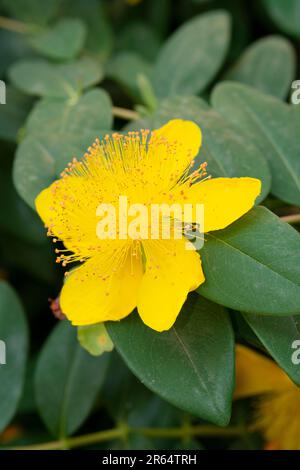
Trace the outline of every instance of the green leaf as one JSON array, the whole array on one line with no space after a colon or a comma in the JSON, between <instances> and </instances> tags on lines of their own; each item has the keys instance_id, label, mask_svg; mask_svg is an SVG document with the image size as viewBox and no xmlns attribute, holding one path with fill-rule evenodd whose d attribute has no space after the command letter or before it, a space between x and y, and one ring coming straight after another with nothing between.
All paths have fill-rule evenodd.
<instances>
[{"instance_id":1,"label":"green leaf","mask_svg":"<svg viewBox=\"0 0 300 470\"><path fill-rule=\"evenodd\" d=\"M89 414L103 384L108 364L109 354L96 358L91 356L81 348L77 341L76 328L72 327L67 321L62 321L55 328L46 342L41 352L38 362L35 377L35 389L37 405L41 416L48 429L57 437L63 437L74 433L82 424Z\"/></svg>"},{"instance_id":2,"label":"green leaf","mask_svg":"<svg viewBox=\"0 0 300 470\"><path fill-rule=\"evenodd\" d=\"M245 50L243 54L225 75L226 80L238 81L252 86L264 92L284 100L290 91L292 82L294 78L296 69L296 61L295 52L292 44L282 36L269 36L264 37L253 43Z\"/></svg>"},{"instance_id":3,"label":"green leaf","mask_svg":"<svg viewBox=\"0 0 300 470\"><path fill-rule=\"evenodd\" d=\"M52 245L46 236L46 232L44 231L43 243L36 243L28 242L15 236L9 235L0 231L0 245L2 262L19 272L25 274L23 282L22 281L23 287L27 292L27 287L25 288L25 281L31 282L30 281L31 276L35 279L34 290L39 290L36 281L48 284L52 286L57 282L55 258L55 254ZM32 303L36 299L32 296Z\"/></svg>"},{"instance_id":4,"label":"green leaf","mask_svg":"<svg viewBox=\"0 0 300 470\"><path fill-rule=\"evenodd\" d=\"M300 341L300 331L299 324L297 321L297 317L271 317L244 313L243 315L245 319L275 361L283 368L292 380L300 387L300 374L299 365L293 364L292 359L292 355L294 351L292 347L293 342L296 340Z\"/></svg>"},{"instance_id":5,"label":"green leaf","mask_svg":"<svg viewBox=\"0 0 300 470\"><path fill-rule=\"evenodd\" d=\"M119 53L113 57L107 65L106 74L122 87L133 99L141 101L141 97L138 82L138 78L141 74L150 80L152 76L152 66L139 55L133 52L127 51Z\"/></svg>"},{"instance_id":6,"label":"green leaf","mask_svg":"<svg viewBox=\"0 0 300 470\"><path fill-rule=\"evenodd\" d=\"M14 416L22 393L25 376L25 370L27 357L28 339L28 330L26 320L23 309L17 296L13 289L5 281L0 281L0 432L4 429Z\"/></svg>"},{"instance_id":7,"label":"green leaf","mask_svg":"<svg viewBox=\"0 0 300 470\"><path fill-rule=\"evenodd\" d=\"M109 322L106 327L116 347L132 371L145 385L168 401L182 409L219 425L226 425L230 417L234 364L234 345L232 328L226 311L221 307L191 295L181 312L175 325L168 332L158 333L144 325L136 313L132 314L120 322Z\"/></svg>"},{"instance_id":8,"label":"green leaf","mask_svg":"<svg viewBox=\"0 0 300 470\"><path fill-rule=\"evenodd\" d=\"M6 105L0 105L0 139L13 142L17 141L17 136L18 132L23 125L26 117L30 109L32 102L32 98L25 95L14 88L10 86L6 86Z\"/></svg>"},{"instance_id":9,"label":"green leaf","mask_svg":"<svg viewBox=\"0 0 300 470\"><path fill-rule=\"evenodd\" d=\"M200 294L218 303L234 309L250 313L281 315L297 314L300 310L300 238L298 232L264 207L256 207L236 222L225 229L206 234L204 246L200 252L206 281L197 289Z\"/></svg>"},{"instance_id":10,"label":"green leaf","mask_svg":"<svg viewBox=\"0 0 300 470\"><path fill-rule=\"evenodd\" d=\"M3 5L8 13L12 16L26 23L31 23L40 25L44 25L55 16L58 10L59 6L60 0L45 0L42 2L39 0L2 0Z\"/></svg>"},{"instance_id":11,"label":"green leaf","mask_svg":"<svg viewBox=\"0 0 300 470\"><path fill-rule=\"evenodd\" d=\"M156 110L158 103L151 83L145 75L138 75L137 79L139 91L142 98L143 105L139 107L143 109L144 109L146 114L147 115ZM138 107L135 108L138 109Z\"/></svg>"},{"instance_id":12,"label":"green leaf","mask_svg":"<svg viewBox=\"0 0 300 470\"><path fill-rule=\"evenodd\" d=\"M146 3L145 6L147 9L147 20L152 26L160 37L163 37L167 35L169 30L170 22L172 15L173 8L173 4L172 0L153 0L149 3Z\"/></svg>"},{"instance_id":13,"label":"green leaf","mask_svg":"<svg viewBox=\"0 0 300 470\"><path fill-rule=\"evenodd\" d=\"M113 123L112 108L112 104L109 95L103 90L98 88L89 90L75 101L65 100L57 100L46 98L39 101L29 115L26 124L26 130L28 134L34 134L38 135L47 129L47 133L54 135L60 135L62 141L65 136L70 134L93 133L97 134L102 129L110 129Z\"/></svg>"},{"instance_id":14,"label":"green leaf","mask_svg":"<svg viewBox=\"0 0 300 470\"><path fill-rule=\"evenodd\" d=\"M36 364L36 355L28 358L24 383L22 396L18 406L18 413L23 414L31 414L36 413L36 406L34 394L34 371Z\"/></svg>"},{"instance_id":15,"label":"green leaf","mask_svg":"<svg viewBox=\"0 0 300 470\"><path fill-rule=\"evenodd\" d=\"M84 21L87 26L87 36L85 45L85 49L94 55L102 61L106 60L112 51L114 39L111 25L105 14L105 7L104 2L100 2L97 0L88 0L88 8L86 0L64 0L62 7L62 10L65 16L70 16L80 18Z\"/></svg>"},{"instance_id":16,"label":"green leaf","mask_svg":"<svg viewBox=\"0 0 300 470\"><path fill-rule=\"evenodd\" d=\"M82 49L86 36L86 26L80 19L67 18L60 20L53 26L33 36L30 40L30 42L33 48L42 55L48 58L56 60L67 60L74 59Z\"/></svg>"},{"instance_id":17,"label":"green leaf","mask_svg":"<svg viewBox=\"0 0 300 470\"><path fill-rule=\"evenodd\" d=\"M88 351L91 355L95 356L99 356L106 352L112 351L114 346L107 332L104 323L97 324L84 326L78 326L78 340L82 347Z\"/></svg>"},{"instance_id":18,"label":"green leaf","mask_svg":"<svg viewBox=\"0 0 300 470\"><path fill-rule=\"evenodd\" d=\"M249 138L247 134L241 131L237 131L235 126L216 111L208 106L204 101L197 97L187 97L181 96L167 99L163 101L154 116L151 123L151 127L157 128L171 119L178 118L193 120L199 125L203 133L203 143L195 163L195 167L205 160L208 164L208 173L214 177L240 177L244 176L259 178L262 182L262 191L260 196L258 202L264 199L270 190L271 182L271 177L269 168L263 154L257 146L256 142Z\"/></svg>"},{"instance_id":19,"label":"green leaf","mask_svg":"<svg viewBox=\"0 0 300 470\"><path fill-rule=\"evenodd\" d=\"M248 133L249 137L255 142L267 159L271 168L272 180L272 194L290 204L300 205L300 167L299 162L300 144L299 140L300 126L300 120L295 118L295 112L292 105L288 105L274 98L253 89L245 85L229 83L224 83L217 86L214 91L212 97L213 106L241 130Z\"/></svg>"},{"instance_id":20,"label":"green leaf","mask_svg":"<svg viewBox=\"0 0 300 470\"><path fill-rule=\"evenodd\" d=\"M76 61L64 64L56 64L40 59L19 61L13 65L9 70L9 76L13 84L22 91L28 94L49 97L77 99L79 93L84 89L99 82L103 78L103 73L100 64L92 58L84 57Z\"/></svg>"},{"instance_id":21,"label":"green leaf","mask_svg":"<svg viewBox=\"0 0 300 470\"><path fill-rule=\"evenodd\" d=\"M20 195L30 206L34 208L34 200L41 190L48 186L54 180L59 177L60 173L75 156L81 158L89 146L94 142L96 137L101 137L110 129L112 122L112 107L110 99L106 92L100 89L94 89L87 92L76 101L44 99L37 104L28 118L27 125L27 136L18 147L13 172L15 186Z\"/></svg>"},{"instance_id":22,"label":"green leaf","mask_svg":"<svg viewBox=\"0 0 300 470\"><path fill-rule=\"evenodd\" d=\"M139 20L139 21L130 22L129 24L125 24L124 28L118 33L117 40L117 46L119 50L131 51L136 53L147 60L151 61L154 60L158 52L160 46L160 42L157 36L156 32L150 25L143 21Z\"/></svg>"},{"instance_id":23,"label":"green leaf","mask_svg":"<svg viewBox=\"0 0 300 470\"><path fill-rule=\"evenodd\" d=\"M115 352L112 353L106 380L103 390L102 398L107 409L115 423L126 423L130 428L169 427L181 427L185 415L187 414L174 407L144 386L130 371L119 354ZM169 448L171 440L167 439L154 437L150 438L142 435L132 434L128 438L124 444L124 438L116 443L117 448L164 449Z\"/></svg>"},{"instance_id":24,"label":"green leaf","mask_svg":"<svg viewBox=\"0 0 300 470\"><path fill-rule=\"evenodd\" d=\"M227 59L231 63L238 57L247 46L251 40L253 35L253 17L249 13L249 4L242 2L239 0L230 0L223 4L226 8L227 11L231 16L233 28L232 29L232 34L230 46Z\"/></svg>"},{"instance_id":25,"label":"green leaf","mask_svg":"<svg viewBox=\"0 0 300 470\"><path fill-rule=\"evenodd\" d=\"M214 77L222 65L228 49L230 38L230 18L225 11L213 11L194 18L185 23L170 37L162 48L155 64L153 76L154 88L159 98L163 98L171 95L184 94L191 94L199 92L205 89L209 83Z\"/></svg>"},{"instance_id":26,"label":"green leaf","mask_svg":"<svg viewBox=\"0 0 300 470\"><path fill-rule=\"evenodd\" d=\"M145 387L143 383L130 371L119 354L115 351L111 356L107 378L103 391L103 397L110 414L115 422L126 422L132 428L141 427L174 426L179 423L182 412L165 401Z\"/></svg>"},{"instance_id":27,"label":"green leaf","mask_svg":"<svg viewBox=\"0 0 300 470\"><path fill-rule=\"evenodd\" d=\"M233 325L235 333L236 341L238 343L243 343L245 342L257 349L264 351L264 347L260 341L257 336L246 321L241 313L242 312L233 311L232 309L231 314L231 318ZM270 318L274 318L272 315ZM249 315L254 315L253 313Z\"/></svg>"},{"instance_id":28,"label":"green leaf","mask_svg":"<svg viewBox=\"0 0 300 470\"><path fill-rule=\"evenodd\" d=\"M6 232L23 240L36 243L43 243L45 240L45 230L41 221L37 215L17 194L12 181L11 173L3 170L0 173L0 228Z\"/></svg>"},{"instance_id":29,"label":"green leaf","mask_svg":"<svg viewBox=\"0 0 300 470\"><path fill-rule=\"evenodd\" d=\"M0 29L0 55L1 59L0 64L0 76L3 77L7 70L10 65L19 60L29 56L29 57L33 55L33 51L28 42L27 36L8 30Z\"/></svg>"},{"instance_id":30,"label":"green leaf","mask_svg":"<svg viewBox=\"0 0 300 470\"><path fill-rule=\"evenodd\" d=\"M298 0L263 0L264 6L270 17L277 26L281 30L286 33L299 39L300 37L300 5Z\"/></svg>"}]
</instances>

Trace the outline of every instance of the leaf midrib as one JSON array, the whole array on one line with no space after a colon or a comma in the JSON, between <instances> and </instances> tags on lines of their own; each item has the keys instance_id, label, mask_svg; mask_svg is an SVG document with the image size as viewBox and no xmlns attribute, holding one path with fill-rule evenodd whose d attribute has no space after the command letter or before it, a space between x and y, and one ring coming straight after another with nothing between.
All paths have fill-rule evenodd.
<instances>
[{"instance_id":1,"label":"leaf midrib","mask_svg":"<svg viewBox=\"0 0 300 470\"><path fill-rule=\"evenodd\" d=\"M179 335L175 327L174 325L172 329L173 331L176 339L183 350L194 371L197 378L208 395L209 391L206 385L198 371L196 364L195 364L191 355L187 347Z\"/></svg>"},{"instance_id":2,"label":"leaf midrib","mask_svg":"<svg viewBox=\"0 0 300 470\"><path fill-rule=\"evenodd\" d=\"M183 350L187 358L190 363L199 382L205 391L205 392L210 399L214 409L218 412L222 414L223 414L223 410L220 409L216 400L215 399L214 390L209 390L208 386L207 385L203 380L200 373L198 371L196 364L195 364L191 355L188 348L178 333L175 326L173 326L172 330L179 344Z\"/></svg>"},{"instance_id":3,"label":"leaf midrib","mask_svg":"<svg viewBox=\"0 0 300 470\"><path fill-rule=\"evenodd\" d=\"M243 251L239 248L229 243L222 239L217 237L211 233L207 233L206 235L216 240L216 241L224 244L230 248L249 258L253 261L253 260L263 267L268 269L278 276L286 280L292 284L293 286L300 287L300 284L296 284L295 281L287 277L274 269L270 266L264 263L258 259L251 255Z\"/></svg>"},{"instance_id":4,"label":"leaf midrib","mask_svg":"<svg viewBox=\"0 0 300 470\"><path fill-rule=\"evenodd\" d=\"M73 350L72 355L73 360L72 361L71 366L68 370L66 380L64 384L62 400L60 408L58 428L59 430L59 438L65 438L67 433L67 427L68 409L70 401L70 397L72 393L72 386L73 380L75 373L76 367L79 361L80 357L80 349L76 346L75 355Z\"/></svg>"},{"instance_id":5,"label":"leaf midrib","mask_svg":"<svg viewBox=\"0 0 300 470\"><path fill-rule=\"evenodd\" d=\"M274 149L276 153L279 157L285 167L287 171L290 175L296 186L300 190L300 180L296 176L289 162L285 160L284 156L281 149L278 145L272 138L269 133L267 129L264 125L262 121L260 121L256 114L248 105L244 100L237 95L235 95L240 102L242 103L245 110L248 114L254 121L257 126L262 132L265 136L268 141Z\"/></svg>"}]
</instances>

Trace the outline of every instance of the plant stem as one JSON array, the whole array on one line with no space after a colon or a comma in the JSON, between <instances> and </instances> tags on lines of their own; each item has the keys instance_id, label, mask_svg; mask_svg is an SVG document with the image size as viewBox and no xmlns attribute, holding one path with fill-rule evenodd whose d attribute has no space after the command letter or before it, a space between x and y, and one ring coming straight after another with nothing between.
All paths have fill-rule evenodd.
<instances>
[{"instance_id":1,"label":"plant stem","mask_svg":"<svg viewBox=\"0 0 300 470\"><path fill-rule=\"evenodd\" d=\"M179 428L147 428L133 429L132 432L137 432L147 437L175 438L180 438L188 436L191 437L201 436L204 437L215 436L230 437L235 436L239 436L245 432L245 427L239 426L235 426L224 428L218 427L211 425L198 425L194 426Z\"/></svg>"},{"instance_id":2,"label":"plant stem","mask_svg":"<svg viewBox=\"0 0 300 470\"><path fill-rule=\"evenodd\" d=\"M242 435L248 430L241 426L229 426L226 428L221 428L211 425L198 425L194 426L179 428L129 428L121 426L116 428L79 436L71 437L66 439L21 447L11 447L6 449L17 450L59 450L67 448L74 448L125 437L129 434L139 434L146 437L167 438L174 439L188 436L193 437L199 436L204 437L209 437L213 436L220 437L233 437Z\"/></svg>"},{"instance_id":3,"label":"plant stem","mask_svg":"<svg viewBox=\"0 0 300 470\"><path fill-rule=\"evenodd\" d=\"M300 223L300 214L290 214L292 215L282 216L281 219L282 220L288 223L292 224L296 223Z\"/></svg>"},{"instance_id":4,"label":"plant stem","mask_svg":"<svg viewBox=\"0 0 300 470\"><path fill-rule=\"evenodd\" d=\"M127 120L136 120L140 118L139 114L135 111L119 107L114 106L112 109L113 110L113 114L116 118L117 117Z\"/></svg>"},{"instance_id":5,"label":"plant stem","mask_svg":"<svg viewBox=\"0 0 300 470\"><path fill-rule=\"evenodd\" d=\"M15 32L22 34L24 34L28 32L28 26L24 23L8 18L0 16L0 28L6 29Z\"/></svg>"}]
</instances>

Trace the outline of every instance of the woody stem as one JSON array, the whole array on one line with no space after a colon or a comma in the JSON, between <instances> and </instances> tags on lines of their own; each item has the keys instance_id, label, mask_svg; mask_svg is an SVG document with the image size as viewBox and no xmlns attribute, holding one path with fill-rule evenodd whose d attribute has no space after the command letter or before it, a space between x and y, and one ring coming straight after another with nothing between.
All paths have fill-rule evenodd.
<instances>
[{"instance_id":1,"label":"woody stem","mask_svg":"<svg viewBox=\"0 0 300 470\"><path fill-rule=\"evenodd\" d=\"M300 214L290 214L292 215L282 216L281 219L282 220L286 222L291 224L300 223Z\"/></svg>"},{"instance_id":2,"label":"woody stem","mask_svg":"<svg viewBox=\"0 0 300 470\"><path fill-rule=\"evenodd\" d=\"M138 113L135 111L119 107L114 106L112 109L113 113L114 116L120 118L127 120L136 120L140 117Z\"/></svg>"},{"instance_id":3,"label":"woody stem","mask_svg":"<svg viewBox=\"0 0 300 470\"><path fill-rule=\"evenodd\" d=\"M178 439L186 437L229 437L229 438L243 435L244 433L249 431L243 426L229 426L225 428L221 428L211 425L198 425L179 428L130 428L122 425L116 428L88 434L80 436L70 437L63 440L59 440L45 443L32 445L21 447L10 447L10 449L27 450L50 450L80 447L117 439L124 439L130 434L139 434L148 437Z\"/></svg>"},{"instance_id":4,"label":"woody stem","mask_svg":"<svg viewBox=\"0 0 300 470\"><path fill-rule=\"evenodd\" d=\"M15 32L22 34L27 33L29 28L26 24L12 19L0 16L0 28L6 29Z\"/></svg>"}]
</instances>

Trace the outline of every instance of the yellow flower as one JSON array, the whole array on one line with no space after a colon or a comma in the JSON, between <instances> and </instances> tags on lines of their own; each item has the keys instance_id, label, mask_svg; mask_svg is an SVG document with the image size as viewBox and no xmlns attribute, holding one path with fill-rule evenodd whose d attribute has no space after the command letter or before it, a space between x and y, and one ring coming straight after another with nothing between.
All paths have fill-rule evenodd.
<instances>
[{"instance_id":1,"label":"yellow flower","mask_svg":"<svg viewBox=\"0 0 300 470\"><path fill-rule=\"evenodd\" d=\"M300 390L289 378L286 373L282 370L271 360L266 357L243 346L238 345L236 349L236 381L235 398L240 398L257 396L261 397L256 401L256 410L254 424L254 429L261 431L268 444L268 449L293 450L300 450Z\"/></svg>"},{"instance_id":2,"label":"yellow flower","mask_svg":"<svg viewBox=\"0 0 300 470\"><path fill-rule=\"evenodd\" d=\"M119 196L126 196L131 203L140 203L149 206L155 203L178 204L204 204L204 232L224 228L250 210L261 189L261 181L251 178L229 178L203 179L205 172L205 163L197 171L189 172L194 163L193 159L198 153L201 143L201 130L193 122L176 119L152 133L148 131L132 132L124 136L117 134L95 142L81 161L74 160L63 173L61 178L39 194L36 200L37 211L49 230L48 234L62 240L67 250L56 250L63 265L76 261L84 261L84 264L70 273L62 290L60 300L62 310L74 325L86 325L111 320L119 320L125 317L136 307L145 324L158 331L168 330L174 323L189 292L195 289L205 280L199 254L194 250L186 249L187 239L114 239L100 240L95 232L98 220L96 213L99 203L108 203L119 210Z\"/></svg>"}]
</instances>

